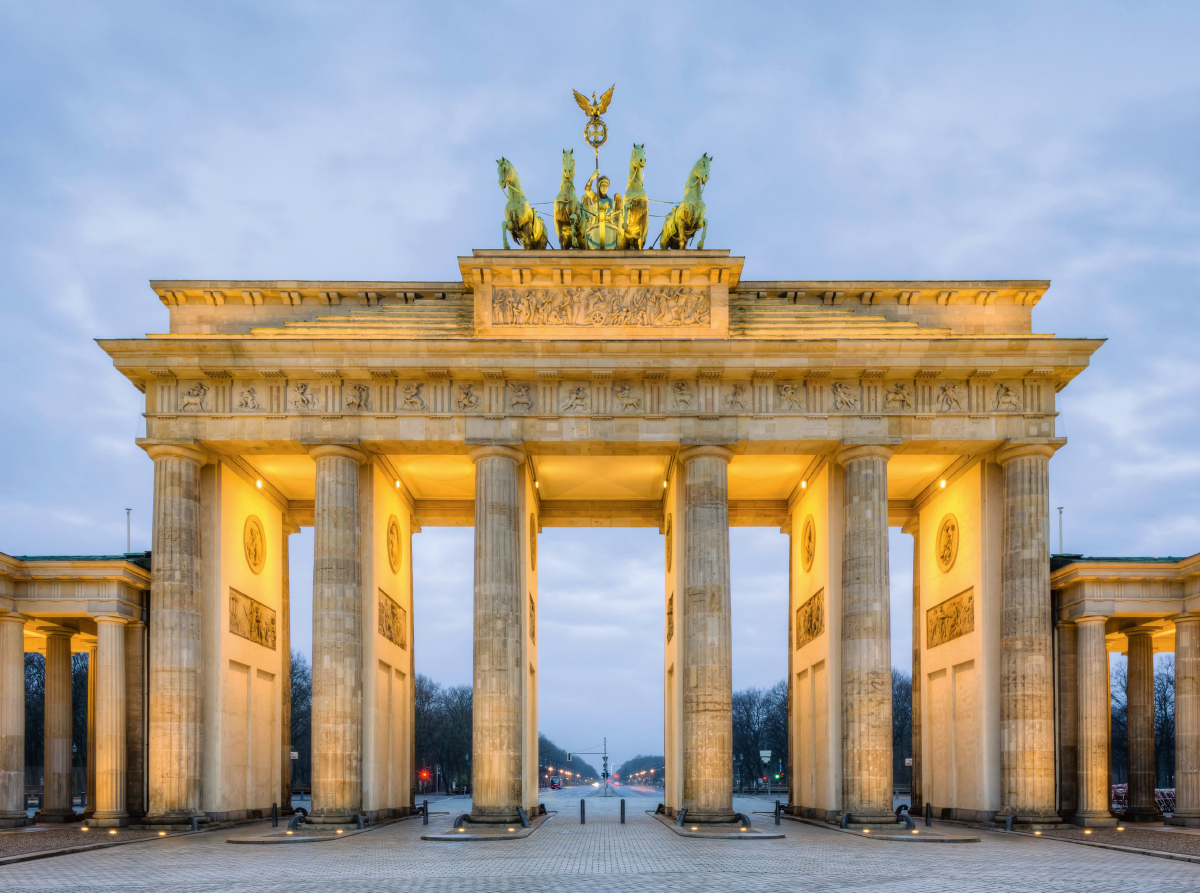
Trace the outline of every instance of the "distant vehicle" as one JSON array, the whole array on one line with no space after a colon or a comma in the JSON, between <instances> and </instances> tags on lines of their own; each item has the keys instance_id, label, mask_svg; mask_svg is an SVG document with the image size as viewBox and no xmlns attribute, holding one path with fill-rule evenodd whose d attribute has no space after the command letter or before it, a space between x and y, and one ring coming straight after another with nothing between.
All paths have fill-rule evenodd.
<instances>
[{"instance_id":1,"label":"distant vehicle","mask_svg":"<svg viewBox=\"0 0 1200 893\"><path fill-rule=\"evenodd\" d=\"M562 781L561 777L556 776L552 776L549 781L549 788L552 790L562 790Z\"/></svg>"}]
</instances>

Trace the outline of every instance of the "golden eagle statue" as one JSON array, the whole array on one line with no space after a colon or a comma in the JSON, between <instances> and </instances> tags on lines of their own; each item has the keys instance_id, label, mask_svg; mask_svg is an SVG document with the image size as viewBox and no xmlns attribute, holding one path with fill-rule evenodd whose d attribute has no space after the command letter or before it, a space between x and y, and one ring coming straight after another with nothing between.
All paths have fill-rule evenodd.
<instances>
[{"instance_id":1,"label":"golden eagle statue","mask_svg":"<svg viewBox=\"0 0 1200 893\"><path fill-rule=\"evenodd\" d=\"M598 103L594 91L590 103L586 95L573 90L575 100L580 108L591 118L595 119L606 113L612 99L615 88L615 84L603 94Z\"/></svg>"}]
</instances>

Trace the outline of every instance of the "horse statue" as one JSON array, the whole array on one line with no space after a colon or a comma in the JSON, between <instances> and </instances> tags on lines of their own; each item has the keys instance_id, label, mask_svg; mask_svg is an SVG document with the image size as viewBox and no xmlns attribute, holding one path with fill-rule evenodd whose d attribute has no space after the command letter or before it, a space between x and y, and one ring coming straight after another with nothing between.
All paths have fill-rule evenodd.
<instances>
[{"instance_id":1,"label":"horse statue","mask_svg":"<svg viewBox=\"0 0 1200 893\"><path fill-rule=\"evenodd\" d=\"M554 202L554 217L560 249L585 249L583 217L574 184L575 166L572 150L564 150L562 162L562 178L559 192Z\"/></svg>"},{"instance_id":2,"label":"horse statue","mask_svg":"<svg viewBox=\"0 0 1200 893\"><path fill-rule=\"evenodd\" d=\"M697 250L703 250L708 222L704 215L705 206L702 200L702 189L709 179L712 158L705 153L695 164L687 178L684 197L666 216L660 236L660 247L664 249L686 249L690 241L697 231L701 231L700 239L697 245Z\"/></svg>"},{"instance_id":3,"label":"horse statue","mask_svg":"<svg viewBox=\"0 0 1200 893\"><path fill-rule=\"evenodd\" d=\"M643 145L633 144L626 190L624 196L620 231L617 247L621 250L642 250L647 237L648 221L648 197L644 189L643 178L646 159Z\"/></svg>"},{"instance_id":4,"label":"horse statue","mask_svg":"<svg viewBox=\"0 0 1200 893\"><path fill-rule=\"evenodd\" d=\"M498 166L499 184L502 189L507 189L508 200L505 207L505 219L502 224L503 248L510 249L508 236L510 232L515 240L522 248L530 250L541 250L547 248L548 241L545 227L537 212L529 203L522 189L518 175L512 164L503 157L497 161Z\"/></svg>"}]
</instances>

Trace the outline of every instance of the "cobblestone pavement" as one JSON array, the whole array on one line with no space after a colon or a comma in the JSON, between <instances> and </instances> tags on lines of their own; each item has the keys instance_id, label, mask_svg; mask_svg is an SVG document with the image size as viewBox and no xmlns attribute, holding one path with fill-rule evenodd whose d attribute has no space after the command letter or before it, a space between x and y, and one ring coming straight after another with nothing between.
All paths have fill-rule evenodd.
<instances>
[{"instance_id":1,"label":"cobblestone pavement","mask_svg":"<svg viewBox=\"0 0 1200 893\"><path fill-rule=\"evenodd\" d=\"M154 831L132 831L128 829L116 829L116 834L110 834L108 829L91 829L84 832L79 824L50 824L0 831L0 859L33 852L108 843L108 842L151 838L157 836Z\"/></svg>"},{"instance_id":2,"label":"cobblestone pavement","mask_svg":"<svg viewBox=\"0 0 1200 893\"><path fill-rule=\"evenodd\" d=\"M1200 866L1039 838L984 833L980 844L929 844L874 841L789 821L785 840L713 841L681 838L643 813L657 801L651 796L627 800L627 825L618 824L618 799L588 798L587 825L578 824L578 794L568 790L548 804L561 811L527 840L461 844L420 841L421 821L415 818L336 842L277 846L232 846L224 842L231 833L201 833L0 867L0 889L110 893L193 891L312 891L350 893L373 891L463 891L469 893L525 893L531 889L614 893L740 891L763 893L807 891L982 891L1064 893L1137 890L1146 893L1200 889ZM749 813L770 808L768 799L737 799L734 807ZM431 810L464 811L465 799L431 803ZM266 823L237 829L238 836L268 833ZM435 816L429 828L449 827L450 817Z\"/></svg>"}]
</instances>

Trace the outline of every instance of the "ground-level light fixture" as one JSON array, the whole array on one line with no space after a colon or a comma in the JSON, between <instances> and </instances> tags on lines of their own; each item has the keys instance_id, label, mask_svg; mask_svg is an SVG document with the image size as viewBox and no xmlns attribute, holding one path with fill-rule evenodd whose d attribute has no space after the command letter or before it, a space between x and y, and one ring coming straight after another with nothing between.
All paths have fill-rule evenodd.
<instances>
[{"instance_id":1,"label":"ground-level light fixture","mask_svg":"<svg viewBox=\"0 0 1200 893\"><path fill-rule=\"evenodd\" d=\"M167 831L159 831L157 836L166 836Z\"/></svg>"}]
</instances>

